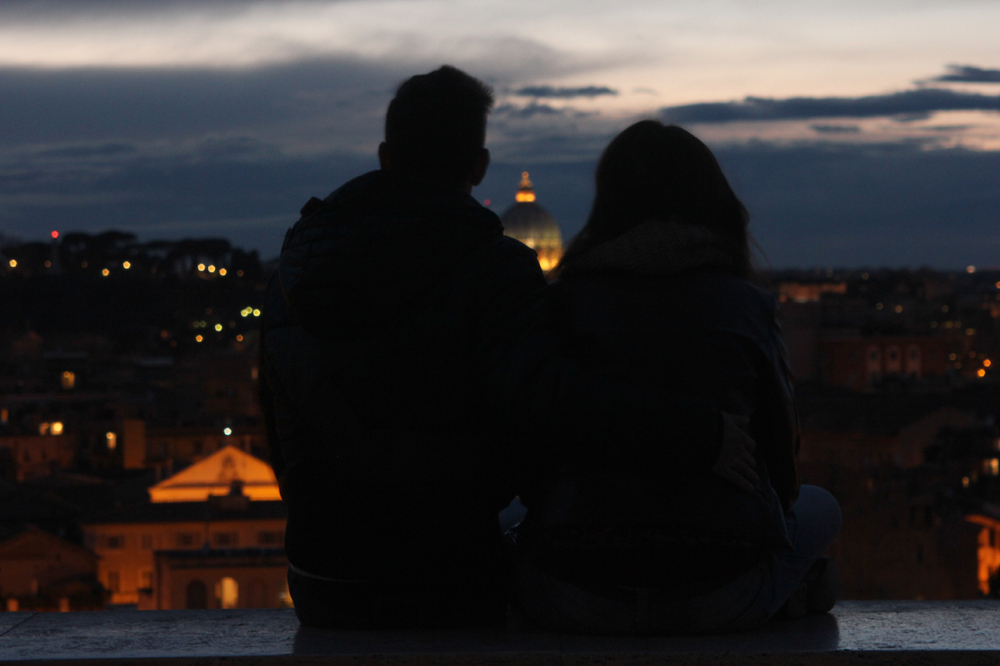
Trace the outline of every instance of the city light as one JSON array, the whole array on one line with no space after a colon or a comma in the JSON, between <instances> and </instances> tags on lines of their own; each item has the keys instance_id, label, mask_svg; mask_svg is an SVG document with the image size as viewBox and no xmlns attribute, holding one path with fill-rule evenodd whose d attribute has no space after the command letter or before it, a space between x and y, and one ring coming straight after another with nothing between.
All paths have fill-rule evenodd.
<instances>
[{"instance_id":1,"label":"city light","mask_svg":"<svg viewBox=\"0 0 1000 666\"><path fill-rule=\"evenodd\" d=\"M110 272L109 269L106 268L102 270L102 275L106 277L109 276Z\"/></svg>"},{"instance_id":2,"label":"city light","mask_svg":"<svg viewBox=\"0 0 1000 666\"><path fill-rule=\"evenodd\" d=\"M122 265L124 269L128 270L129 269L131 268L131 263L128 261L124 261Z\"/></svg>"},{"instance_id":3,"label":"city light","mask_svg":"<svg viewBox=\"0 0 1000 666\"><path fill-rule=\"evenodd\" d=\"M261 313L262 312L258 309L254 309L253 312L253 316L255 317L259 317Z\"/></svg>"},{"instance_id":4,"label":"city light","mask_svg":"<svg viewBox=\"0 0 1000 666\"><path fill-rule=\"evenodd\" d=\"M967 273L971 274L975 273L976 269L977 268L973 265L969 265L968 267L967 265L966 271Z\"/></svg>"},{"instance_id":5,"label":"city light","mask_svg":"<svg viewBox=\"0 0 1000 666\"><path fill-rule=\"evenodd\" d=\"M110 431L106 433L106 444L108 449L112 451L116 449L117 443L117 437L116 433Z\"/></svg>"},{"instance_id":6,"label":"city light","mask_svg":"<svg viewBox=\"0 0 1000 666\"><path fill-rule=\"evenodd\" d=\"M204 272L206 268L205 264L201 263L197 266L198 271L203 272Z\"/></svg>"},{"instance_id":7,"label":"city light","mask_svg":"<svg viewBox=\"0 0 1000 666\"><path fill-rule=\"evenodd\" d=\"M17 261L13 259L12 258L9 262L9 266L12 268L16 268L17 264Z\"/></svg>"},{"instance_id":8,"label":"city light","mask_svg":"<svg viewBox=\"0 0 1000 666\"><path fill-rule=\"evenodd\" d=\"M75 373L71 371L64 371L61 376L61 385L64 390L70 390L74 388L75 384Z\"/></svg>"},{"instance_id":9,"label":"city light","mask_svg":"<svg viewBox=\"0 0 1000 666\"><path fill-rule=\"evenodd\" d=\"M51 435L58 436L62 434L64 427L62 422L57 421L51 423Z\"/></svg>"},{"instance_id":10,"label":"city light","mask_svg":"<svg viewBox=\"0 0 1000 666\"><path fill-rule=\"evenodd\" d=\"M44 265L46 268L50 268L51 266L51 262L50 260L46 260L44 263Z\"/></svg>"},{"instance_id":11,"label":"city light","mask_svg":"<svg viewBox=\"0 0 1000 666\"><path fill-rule=\"evenodd\" d=\"M51 238L54 239L58 239L59 235L59 233L57 230L53 230L51 233Z\"/></svg>"},{"instance_id":12,"label":"city light","mask_svg":"<svg viewBox=\"0 0 1000 666\"><path fill-rule=\"evenodd\" d=\"M217 268L213 265L209 265L207 269L209 273L215 273L216 269Z\"/></svg>"},{"instance_id":13,"label":"city light","mask_svg":"<svg viewBox=\"0 0 1000 666\"><path fill-rule=\"evenodd\" d=\"M991 360L989 359L984 359L983 363L984 367L988 367L987 368L991 366Z\"/></svg>"},{"instance_id":14,"label":"city light","mask_svg":"<svg viewBox=\"0 0 1000 666\"><path fill-rule=\"evenodd\" d=\"M215 327L214 327L217 332L221 332L223 330L223 326L220 324L216 324Z\"/></svg>"},{"instance_id":15,"label":"city light","mask_svg":"<svg viewBox=\"0 0 1000 666\"><path fill-rule=\"evenodd\" d=\"M231 428L227 427L225 428L224 428L223 432L225 436L229 436L233 433L232 432Z\"/></svg>"},{"instance_id":16,"label":"city light","mask_svg":"<svg viewBox=\"0 0 1000 666\"><path fill-rule=\"evenodd\" d=\"M983 369L979 369L977 372L977 376L981 378L986 376L986 371Z\"/></svg>"},{"instance_id":17,"label":"city light","mask_svg":"<svg viewBox=\"0 0 1000 666\"><path fill-rule=\"evenodd\" d=\"M201 343L203 340L204 339L202 335L201 336L200 334L196 336L196 342Z\"/></svg>"},{"instance_id":18,"label":"city light","mask_svg":"<svg viewBox=\"0 0 1000 666\"><path fill-rule=\"evenodd\" d=\"M237 271L237 276L239 277L243 277L244 273L242 269L241 269Z\"/></svg>"},{"instance_id":19,"label":"city light","mask_svg":"<svg viewBox=\"0 0 1000 666\"><path fill-rule=\"evenodd\" d=\"M87 268L88 266L88 262L86 261L81 262L81 268Z\"/></svg>"},{"instance_id":20,"label":"city light","mask_svg":"<svg viewBox=\"0 0 1000 666\"><path fill-rule=\"evenodd\" d=\"M877 303L876 305L876 309L878 310L882 310L884 306L883 305L882 303Z\"/></svg>"},{"instance_id":21,"label":"city light","mask_svg":"<svg viewBox=\"0 0 1000 666\"><path fill-rule=\"evenodd\" d=\"M220 268L219 270L219 274L220 276L224 276L227 274L227 270L224 268Z\"/></svg>"},{"instance_id":22,"label":"city light","mask_svg":"<svg viewBox=\"0 0 1000 666\"><path fill-rule=\"evenodd\" d=\"M39 424L39 435L43 436L48 434L50 429L50 423L44 422Z\"/></svg>"},{"instance_id":23,"label":"city light","mask_svg":"<svg viewBox=\"0 0 1000 666\"><path fill-rule=\"evenodd\" d=\"M240 334L236 336L236 340L239 342L241 342L244 340L244 336L241 334Z\"/></svg>"}]
</instances>

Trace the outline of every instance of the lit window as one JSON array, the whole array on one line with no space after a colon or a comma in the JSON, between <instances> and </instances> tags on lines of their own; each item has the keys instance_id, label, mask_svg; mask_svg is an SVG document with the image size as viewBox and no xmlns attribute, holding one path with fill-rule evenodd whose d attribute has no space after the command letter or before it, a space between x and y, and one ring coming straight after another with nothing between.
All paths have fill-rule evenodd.
<instances>
[{"instance_id":1,"label":"lit window","mask_svg":"<svg viewBox=\"0 0 1000 666\"><path fill-rule=\"evenodd\" d=\"M116 433L110 431L106 433L106 440L107 448L112 451L116 449L117 443L117 437Z\"/></svg>"},{"instance_id":2,"label":"lit window","mask_svg":"<svg viewBox=\"0 0 1000 666\"><path fill-rule=\"evenodd\" d=\"M44 436L48 434L50 429L50 423L44 422L39 424L39 434Z\"/></svg>"},{"instance_id":3,"label":"lit window","mask_svg":"<svg viewBox=\"0 0 1000 666\"><path fill-rule=\"evenodd\" d=\"M232 577L226 577L217 582L216 591L216 597L220 608L225 609L238 608L238 583Z\"/></svg>"},{"instance_id":4,"label":"lit window","mask_svg":"<svg viewBox=\"0 0 1000 666\"><path fill-rule=\"evenodd\" d=\"M75 384L75 373L71 371L64 371L61 376L61 385L64 390L70 390L74 388Z\"/></svg>"}]
</instances>

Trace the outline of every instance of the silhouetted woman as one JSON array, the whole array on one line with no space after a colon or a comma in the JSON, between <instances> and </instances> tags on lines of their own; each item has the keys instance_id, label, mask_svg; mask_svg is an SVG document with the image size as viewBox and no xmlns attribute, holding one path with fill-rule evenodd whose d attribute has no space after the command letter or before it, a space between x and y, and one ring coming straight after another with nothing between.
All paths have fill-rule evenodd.
<instances>
[{"instance_id":1,"label":"silhouetted woman","mask_svg":"<svg viewBox=\"0 0 1000 666\"><path fill-rule=\"evenodd\" d=\"M820 488L798 485L795 458L799 440L791 377L771 295L754 286L747 215L710 150L688 131L645 120L620 133L605 150L596 172L596 195L589 221L565 253L551 297L551 311L564 342L592 368L714 402L723 410L744 419L757 451L708 451L693 458L678 441L675 464L667 469L645 469L628 460L594 466L583 460L549 460L523 497L529 512L519 533L518 596L530 619L555 630L578 633L665 634L734 631L760 625L784 607L792 615L829 610L835 599L836 578L833 564L820 557L839 530L841 518L836 499Z\"/></svg>"}]
</instances>

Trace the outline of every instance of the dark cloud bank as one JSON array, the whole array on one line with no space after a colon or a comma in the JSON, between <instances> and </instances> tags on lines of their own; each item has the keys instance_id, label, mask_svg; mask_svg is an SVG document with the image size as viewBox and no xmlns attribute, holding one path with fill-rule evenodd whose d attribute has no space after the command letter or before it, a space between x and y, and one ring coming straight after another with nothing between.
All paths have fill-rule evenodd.
<instances>
[{"instance_id":1,"label":"dark cloud bank","mask_svg":"<svg viewBox=\"0 0 1000 666\"><path fill-rule=\"evenodd\" d=\"M563 99L590 98L602 96L615 96L619 94L617 90L604 86L566 87L540 86L530 86L517 89L513 94L524 97Z\"/></svg>"},{"instance_id":2,"label":"dark cloud bank","mask_svg":"<svg viewBox=\"0 0 1000 666\"><path fill-rule=\"evenodd\" d=\"M114 228L137 232L143 239L224 236L267 257L277 253L284 232L308 197L325 195L351 177L376 166L375 156L335 149L329 135L378 138L385 104L405 71L342 61L240 72L0 72L0 233L40 240L50 229L93 231ZM1000 152L930 149L921 144L869 146L836 145L829 141L837 131L817 123L826 142L784 148L763 143L716 148L717 155L752 214L752 228L773 266L955 266L1000 264ZM593 166L608 137L571 132L568 123L559 136L550 128L532 129L533 117L521 118L513 110L494 119L506 125L507 145L475 195L500 213L512 202L521 170L529 169L541 202L559 220L567 238L579 230L591 204ZM819 118L927 112L947 108L994 108L1000 98L935 90L922 90L855 100L752 100L729 104L692 105L665 110L665 114L686 123L747 119ZM289 148L294 142L317 143L314 151ZM520 136L512 123L524 123Z\"/></svg>"},{"instance_id":3,"label":"dark cloud bank","mask_svg":"<svg viewBox=\"0 0 1000 666\"><path fill-rule=\"evenodd\" d=\"M748 97L741 101L691 104L664 108L660 112L661 117L667 122L694 124L745 121L800 120L819 118L857 118L891 116L923 117L937 111L969 110L1000 111L1000 95L994 96L932 88L925 88L889 94L851 98L797 98L781 99Z\"/></svg>"},{"instance_id":4,"label":"dark cloud bank","mask_svg":"<svg viewBox=\"0 0 1000 666\"><path fill-rule=\"evenodd\" d=\"M948 65L949 73L930 79L931 81L944 82L981 83L1000 83L1000 69L987 69L973 66L963 65Z\"/></svg>"}]
</instances>

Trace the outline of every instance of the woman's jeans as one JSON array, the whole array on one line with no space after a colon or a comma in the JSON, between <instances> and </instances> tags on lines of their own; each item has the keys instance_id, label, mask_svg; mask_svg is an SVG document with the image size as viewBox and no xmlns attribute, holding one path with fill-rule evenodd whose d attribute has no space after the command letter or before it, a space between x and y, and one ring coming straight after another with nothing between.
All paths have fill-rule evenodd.
<instances>
[{"instance_id":1,"label":"woman's jeans","mask_svg":"<svg viewBox=\"0 0 1000 666\"><path fill-rule=\"evenodd\" d=\"M516 569L516 588L524 612L534 623L559 632L597 634L691 634L740 631L757 627L777 613L799 585L810 568L832 542L840 530L842 519L840 507L832 494L818 487L805 485L786 520L793 548L779 550L770 559L711 593L688 599L669 598L655 590L638 588L620 590L628 596L611 599L586 591L572 584L549 576L539 570L530 557L524 557Z\"/></svg>"}]
</instances>

